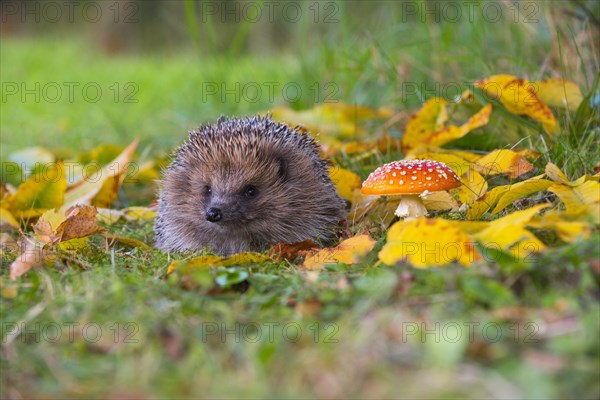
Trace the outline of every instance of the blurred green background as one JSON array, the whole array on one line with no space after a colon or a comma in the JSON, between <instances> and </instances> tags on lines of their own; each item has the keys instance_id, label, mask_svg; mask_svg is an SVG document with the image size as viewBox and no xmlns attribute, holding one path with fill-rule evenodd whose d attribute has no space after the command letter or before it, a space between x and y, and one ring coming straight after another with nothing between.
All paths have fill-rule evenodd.
<instances>
[{"instance_id":1,"label":"blurred green background","mask_svg":"<svg viewBox=\"0 0 600 400\"><path fill-rule=\"evenodd\" d=\"M39 145L53 148L88 149L101 143L125 144L138 135L147 149L169 149L183 139L189 129L222 115L241 115L265 111L282 104L301 110L322 101L340 101L370 106L389 106L398 111L413 110L431 96L454 97L471 81L499 72L535 79L558 75L576 81L586 92L598 70L590 50L599 37L592 20L598 16L596 1L507 2L421 1L225 1L85 1L72 3L3 1L0 76L2 82L1 133L2 155L26 146Z\"/></svg>"}]
</instances>

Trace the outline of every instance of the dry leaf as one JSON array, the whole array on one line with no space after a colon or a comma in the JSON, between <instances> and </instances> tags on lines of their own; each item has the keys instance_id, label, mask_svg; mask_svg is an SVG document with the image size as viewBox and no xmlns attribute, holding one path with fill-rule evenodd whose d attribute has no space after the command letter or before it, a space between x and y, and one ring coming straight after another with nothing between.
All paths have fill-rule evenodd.
<instances>
[{"instance_id":1,"label":"dry leaf","mask_svg":"<svg viewBox=\"0 0 600 400\"><path fill-rule=\"evenodd\" d=\"M302 111L297 111L284 107L277 107L271 111L272 118L276 120L283 121L291 125L303 125L312 135L321 134L321 139L326 141L333 137L347 138L350 137L358 138L366 135L368 131L360 126L361 122L371 119L389 118L392 114L391 110L387 108L376 109L338 102L336 103L324 103L316 105L310 109Z\"/></svg>"},{"instance_id":2,"label":"dry leaf","mask_svg":"<svg viewBox=\"0 0 600 400\"><path fill-rule=\"evenodd\" d=\"M376 242L368 235L359 235L354 237L347 239L342 242L335 248L325 248L310 256L307 256L302 266L303 269L314 270L321 269L327 264L338 264L336 263L353 264L359 262L372 250Z\"/></svg>"},{"instance_id":3,"label":"dry leaf","mask_svg":"<svg viewBox=\"0 0 600 400\"><path fill-rule=\"evenodd\" d=\"M583 100L583 96L578 86L573 82L555 78L551 78L543 81L532 82L532 85L536 94L541 101L551 107L562 108L568 109L572 112L576 111Z\"/></svg>"},{"instance_id":4,"label":"dry leaf","mask_svg":"<svg viewBox=\"0 0 600 400\"><path fill-rule=\"evenodd\" d=\"M78 238L82 238L103 231L97 224L96 208L91 206L74 206L64 212L50 210L43 214L34 226L34 230L42 242L54 245L58 243Z\"/></svg>"},{"instance_id":5,"label":"dry leaf","mask_svg":"<svg viewBox=\"0 0 600 400\"><path fill-rule=\"evenodd\" d=\"M448 264L457 261L466 267L482 258L475 247L475 242L452 221L436 218L430 219L420 218L409 221L400 221L394 224L388 232L386 244L379 253L379 259L386 264L393 265L403 261L407 261L416 267L422 268L435 265L439 266Z\"/></svg>"},{"instance_id":6,"label":"dry leaf","mask_svg":"<svg viewBox=\"0 0 600 400\"><path fill-rule=\"evenodd\" d=\"M179 269L183 274L195 269L209 268L221 266L226 267L261 263L272 260L269 256L258 253L245 252L243 253L239 253L229 257L223 257L209 254L199 256L186 260L177 260L172 262L168 267L167 274L171 274L175 269Z\"/></svg>"},{"instance_id":7,"label":"dry leaf","mask_svg":"<svg viewBox=\"0 0 600 400\"><path fill-rule=\"evenodd\" d=\"M67 191L62 209L63 210L67 209L74 205L95 205L99 207L107 207L116 197L118 190L124 179L133 155L138 143L138 139L135 139L120 155L111 162L105 166L92 177L85 178L77 182Z\"/></svg>"},{"instance_id":8,"label":"dry leaf","mask_svg":"<svg viewBox=\"0 0 600 400\"><path fill-rule=\"evenodd\" d=\"M462 203L470 205L471 204L486 193L488 188L488 184L481 174L476 171L471 169L461 176L461 181L462 185L457 189L458 198Z\"/></svg>"},{"instance_id":9,"label":"dry leaf","mask_svg":"<svg viewBox=\"0 0 600 400\"><path fill-rule=\"evenodd\" d=\"M274 245L269 252L269 257L274 260L279 261L286 260L292 262L300 256L305 255L309 251L319 248L319 245L310 240L306 240L304 241L290 244L288 243L278 243Z\"/></svg>"},{"instance_id":10,"label":"dry leaf","mask_svg":"<svg viewBox=\"0 0 600 400\"><path fill-rule=\"evenodd\" d=\"M530 171L533 169L533 165L527 161L513 150L505 149L496 149L476 161L475 164L476 169L482 174L488 176L488 175L507 174L510 179L513 179Z\"/></svg>"},{"instance_id":11,"label":"dry leaf","mask_svg":"<svg viewBox=\"0 0 600 400\"><path fill-rule=\"evenodd\" d=\"M42 265L45 257L45 252L43 249L43 244L24 237L25 243L24 249L21 253L10 266L10 279L15 280L24 274L33 267L38 267Z\"/></svg>"},{"instance_id":12,"label":"dry leaf","mask_svg":"<svg viewBox=\"0 0 600 400\"><path fill-rule=\"evenodd\" d=\"M59 207L63 204L67 185L65 170L62 162L58 162L46 167L39 173L31 177L19 186L16 192L7 196L2 200L1 205L8 210L15 218L27 218L39 216L47 210Z\"/></svg>"},{"instance_id":13,"label":"dry leaf","mask_svg":"<svg viewBox=\"0 0 600 400\"><path fill-rule=\"evenodd\" d=\"M422 197L422 200L427 210L432 211L444 211L455 210L458 208L458 204L454 198L446 191L442 191L438 192L430 193Z\"/></svg>"},{"instance_id":14,"label":"dry leaf","mask_svg":"<svg viewBox=\"0 0 600 400\"><path fill-rule=\"evenodd\" d=\"M466 123L460 126L452 125L445 127L448 117L446 109L447 102L443 99L439 98L432 98L427 101L418 112L412 115L407 125L401 142L403 150L407 152L412 149L422 146L440 146L464 136L471 131L486 124L491 114L492 108L490 104L487 105L474 115L470 117Z\"/></svg>"},{"instance_id":15,"label":"dry leaf","mask_svg":"<svg viewBox=\"0 0 600 400\"><path fill-rule=\"evenodd\" d=\"M536 93L536 86L524 79L520 79L514 76L508 75L495 75L490 77L476 82L475 86L483 91L492 98L501 102L506 108L510 112L517 115L525 115L542 123L543 127L550 137L555 131L557 124L556 120L550 109L538 97Z\"/></svg>"},{"instance_id":16,"label":"dry leaf","mask_svg":"<svg viewBox=\"0 0 600 400\"><path fill-rule=\"evenodd\" d=\"M504 217L490 222L488 227L473 236L487 248L494 250L510 251L517 258L524 258L532 253L536 253L545 249L545 245L530 232L525 228L532 218L539 213L539 211L550 206L549 204L541 204L522 211L515 212Z\"/></svg>"},{"instance_id":17,"label":"dry leaf","mask_svg":"<svg viewBox=\"0 0 600 400\"><path fill-rule=\"evenodd\" d=\"M19 228L19 224L18 222L10 212L6 209L2 207L0 207L0 227L4 227L5 225L10 226L14 228Z\"/></svg>"},{"instance_id":18,"label":"dry leaf","mask_svg":"<svg viewBox=\"0 0 600 400\"><path fill-rule=\"evenodd\" d=\"M329 172L331 179L335 186L339 195L343 198L352 202L354 190L360 188L362 184L362 179L358 175L353 172L336 166L329 167Z\"/></svg>"}]
</instances>

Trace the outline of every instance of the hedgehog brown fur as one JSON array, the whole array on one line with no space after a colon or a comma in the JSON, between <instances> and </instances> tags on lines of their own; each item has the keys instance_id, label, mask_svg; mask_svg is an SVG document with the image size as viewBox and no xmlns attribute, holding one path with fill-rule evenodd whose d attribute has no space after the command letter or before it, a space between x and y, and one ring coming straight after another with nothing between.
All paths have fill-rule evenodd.
<instances>
[{"instance_id":1,"label":"hedgehog brown fur","mask_svg":"<svg viewBox=\"0 0 600 400\"><path fill-rule=\"evenodd\" d=\"M226 119L222 116L216 124L203 126L190 132L188 140L175 152L173 164L164 171L157 219L154 227L157 247L170 251L207 249L222 255L229 255L244 251L261 251L278 242L292 243L310 239L323 245L333 241L339 222L346 216L345 201L339 197L328 173L328 163L320 158L317 144L312 137L288 126L274 121L268 117L236 118Z\"/></svg>"}]
</instances>

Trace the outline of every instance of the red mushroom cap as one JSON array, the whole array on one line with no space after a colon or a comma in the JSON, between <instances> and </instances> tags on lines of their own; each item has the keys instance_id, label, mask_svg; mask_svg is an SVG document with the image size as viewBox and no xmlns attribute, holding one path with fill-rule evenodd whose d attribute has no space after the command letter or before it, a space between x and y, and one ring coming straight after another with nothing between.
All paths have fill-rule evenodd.
<instances>
[{"instance_id":1,"label":"red mushroom cap","mask_svg":"<svg viewBox=\"0 0 600 400\"><path fill-rule=\"evenodd\" d=\"M383 165L372 172L362 186L361 193L368 195L420 194L424 192L434 192L446 190L461 186L460 179L456 173L444 163L430 160L402 160L393 162Z\"/></svg>"}]
</instances>

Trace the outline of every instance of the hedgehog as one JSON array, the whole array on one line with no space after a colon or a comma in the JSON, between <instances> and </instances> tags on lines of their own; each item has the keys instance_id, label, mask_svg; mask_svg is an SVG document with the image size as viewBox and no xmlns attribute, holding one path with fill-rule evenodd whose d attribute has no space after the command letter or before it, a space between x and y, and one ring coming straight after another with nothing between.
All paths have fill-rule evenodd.
<instances>
[{"instance_id":1,"label":"hedgehog","mask_svg":"<svg viewBox=\"0 0 600 400\"><path fill-rule=\"evenodd\" d=\"M206 250L225 256L247 251L260 252L277 243L293 243L310 240L322 245L333 244L339 227L346 217L346 203L338 194L328 172L329 163L321 158L317 142L300 127L293 128L285 124L276 122L268 116L245 118L221 118L214 124L207 124L189 132L189 138L174 152L172 164L163 172L159 197L158 214L154 226L156 246L168 252Z\"/></svg>"}]
</instances>

